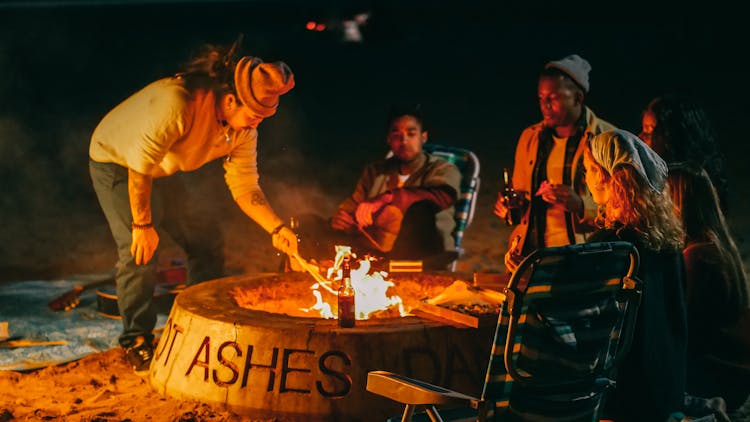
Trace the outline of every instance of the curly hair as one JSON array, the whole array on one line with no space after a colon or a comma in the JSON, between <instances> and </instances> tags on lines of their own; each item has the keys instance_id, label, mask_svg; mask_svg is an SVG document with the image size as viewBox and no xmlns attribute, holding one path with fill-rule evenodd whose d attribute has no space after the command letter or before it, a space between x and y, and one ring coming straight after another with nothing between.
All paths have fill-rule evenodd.
<instances>
[{"instance_id":1,"label":"curly hair","mask_svg":"<svg viewBox=\"0 0 750 422\"><path fill-rule=\"evenodd\" d=\"M600 207L597 222L607 228L616 228L621 225L635 231L642 239L645 245L655 250L681 250L684 245L684 233L681 223L674 213L674 206L667 185L662 192L657 192L650 188L646 181L630 166L617 166L608 181L611 188L608 203Z\"/></svg>"},{"instance_id":2,"label":"curly hair","mask_svg":"<svg viewBox=\"0 0 750 422\"><path fill-rule=\"evenodd\" d=\"M688 162L696 164L706 169L717 191L722 209L726 213L728 209L729 191L725 157L720 150L715 129L705 109L698 103L682 95L667 94L651 100L644 111L652 113L656 121L652 136L653 147L664 159L668 163Z\"/></svg>"}]
</instances>

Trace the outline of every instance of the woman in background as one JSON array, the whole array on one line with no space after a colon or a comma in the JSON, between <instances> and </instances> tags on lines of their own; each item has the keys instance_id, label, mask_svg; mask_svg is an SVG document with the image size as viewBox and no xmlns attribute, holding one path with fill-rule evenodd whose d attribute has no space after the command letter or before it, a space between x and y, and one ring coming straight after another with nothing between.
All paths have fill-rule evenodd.
<instances>
[{"instance_id":1,"label":"woman in background","mask_svg":"<svg viewBox=\"0 0 750 422\"><path fill-rule=\"evenodd\" d=\"M717 191L722 211L726 214L728 210L728 197L729 193L725 159L719 148L716 132L704 108L694 101L686 97L677 95L664 95L651 100L642 114L642 130L639 136L671 166L672 163L691 163L705 169Z\"/></svg>"},{"instance_id":2,"label":"woman in background","mask_svg":"<svg viewBox=\"0 0 750 422\"><path fill-rule=\"evenodd\" d=\"M667 181L667 164L636 135L623 130L602 132L590 140L584 155L586 182L595 202L599 205L598 223L602 228L591 236L589 241L609 241L622 240L634 244L639 251L640 261L638 276L643 283L643 290L631 349L618 369L616 389L608 396L605 416L618 421L665 421L672 413L681 411L683 407L687 337L686 305L684 298L684 267L681 254L684 235L680 222L674 214Z\"/></svg>"},{"instance_id":3,"label":"woman in background","mask_svg":"<svg viewBox=\"0 0 750 422\"><path fill-rule=\"evenodd\" d=\"M750 322L748 307L749 297L747 279L739 252L720 208L718 198L709 176L705 170L691 163L682 163L670 166L669 180L673 201L683 221L686 245L683 254L686 266L688 326L688 366L686 390L691 395L706 397L723 397L730 411L744 404L750 394Z\"/></svg>"}]
</instances>

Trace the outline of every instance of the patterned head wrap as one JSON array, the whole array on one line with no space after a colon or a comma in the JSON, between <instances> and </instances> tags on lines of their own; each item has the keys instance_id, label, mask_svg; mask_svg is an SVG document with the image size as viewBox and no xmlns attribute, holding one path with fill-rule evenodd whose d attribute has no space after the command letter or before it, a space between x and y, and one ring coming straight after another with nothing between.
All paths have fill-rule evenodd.
<instances>
[{"instance_id":1,"label":"patterned head wrap","mask_svg":"<svg viewBox=\"0 0 750 422\"><path fill-rule=\"evenodd\" d=\"M656 193L661 193L665 187L667 179L668 168L666 162L647 145L635 135L627 131L618 129L618 130L607 131L593 137L590 141L590 148L595 161L610 174L619 166L631 166L648 184Z\"/></svg>"}]
</instances>

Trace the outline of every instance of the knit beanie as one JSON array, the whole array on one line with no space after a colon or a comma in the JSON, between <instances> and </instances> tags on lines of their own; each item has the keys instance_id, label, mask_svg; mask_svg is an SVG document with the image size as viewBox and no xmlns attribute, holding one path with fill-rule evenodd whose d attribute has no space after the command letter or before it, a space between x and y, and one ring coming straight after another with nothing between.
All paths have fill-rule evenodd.
<instances>
[{"instance_id":1,"label":"knit beanie","mask_svg":"<svg viewBox=\"0 0 750 422\"><path fill-rule=\"evenodd\" d=\"M584 90L585 94L589 92L589 72L591 69L590 63L576 54L573 54L559 60L549 62L545 65L545 69L550 68L555 68L563 72L567 75Z\"/></svg>"},{"instance_id":2,"label":"knit beanie","mask_svg":"<svg viewBox=\"0 0 750 422\"><path fill-rule=\"evenodd\" d=\"M275 113L279 102L279 96L284 94L293 88L295 84L293 73L287 64L283 62L266 63L258 57L245 56L239 60L235 68L234 76L235 88L240 101L264 118L271 116Z\"/></svg>"},{"instance_id":3,"label":"knit beanie","mask_svg":"<svg viewBox=\"0 0 750 422\"><path fill-rule=\"evenodd\" d=\"M611 175L617 166L630 166L635 169L654 191L661 193L665 187L667 179L668 169L666 162L637 136L627 131L619 129L604 132L593 137L590 141L590 150L595 161Z\"/></svg>"}]
</instances>

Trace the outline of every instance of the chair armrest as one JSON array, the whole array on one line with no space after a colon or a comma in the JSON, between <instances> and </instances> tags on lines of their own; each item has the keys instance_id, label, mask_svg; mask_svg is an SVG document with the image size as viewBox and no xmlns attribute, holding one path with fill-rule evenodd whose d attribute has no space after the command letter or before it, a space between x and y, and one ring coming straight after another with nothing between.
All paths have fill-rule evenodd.
<instances>
[{"instance_id":1,"label":"chair armrest","mask_svg":"<svg viewBox=\"0 0 750 422\"><path fill-rule=\"evenodd\" d=\"M478 399L458 392L397 374L385 371L372 371L368 373L366 390L403 404L412 405L448 405L452 404L470 406L478 401Z\"/></svg>"}]
</instances>

